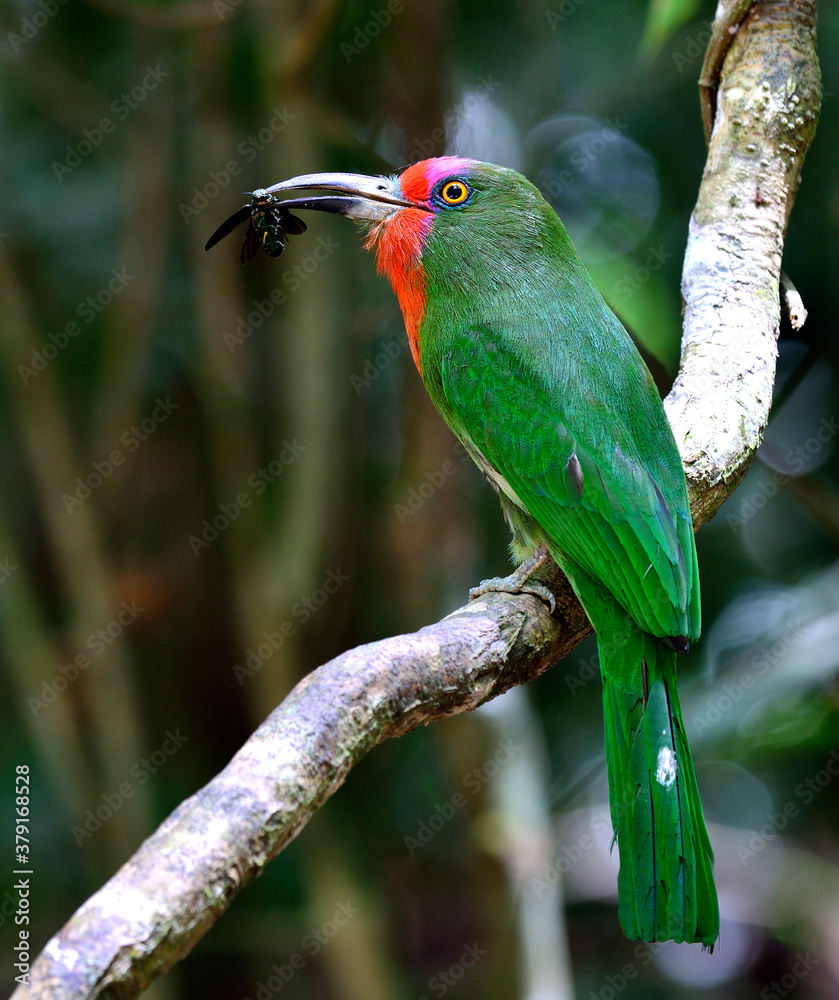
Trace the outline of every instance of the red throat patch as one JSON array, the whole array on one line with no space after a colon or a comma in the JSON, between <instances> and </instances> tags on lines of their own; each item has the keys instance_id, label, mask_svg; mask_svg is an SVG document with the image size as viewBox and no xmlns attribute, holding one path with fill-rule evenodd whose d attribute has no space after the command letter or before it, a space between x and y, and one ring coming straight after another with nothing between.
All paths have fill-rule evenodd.
<instances>
[{"instance_id":1,"label":"red throat patch","mask_svg":"<svg viewBox=\"0 0 839 1000\"><path fill-rule=\"evenodd\" d=\"M434 217L426 211L408 208L397 212L389 218L379 223L370 231L365 244L366 249L375 249L378 272L389 280L397 296L403 316L413 358L418 370L422 376L419 347L419 329L426 307L425 275L422 266L421 257L424 241Z\"/></svg>"},{"instance_id":2,"label":"red throat patch","mask_svg":"<svg viewBox=\"0 0 839 1000\"><path fill-rule=\"evenodd\" d=\"M431 192L435 185L445 177L464 173L469 169L470 161L455 156L446 156L424 160L410 166L399 177L399 188L403 198L423 207L401 209L378 224L370 231L365 247L376 251L378 272L387 277L397 295L403 315L413 358L421 375L419 329L426 310L426 283L422 260L424 244L434 220L434 211L429 211Z\"/></svg>"}]
</instances>

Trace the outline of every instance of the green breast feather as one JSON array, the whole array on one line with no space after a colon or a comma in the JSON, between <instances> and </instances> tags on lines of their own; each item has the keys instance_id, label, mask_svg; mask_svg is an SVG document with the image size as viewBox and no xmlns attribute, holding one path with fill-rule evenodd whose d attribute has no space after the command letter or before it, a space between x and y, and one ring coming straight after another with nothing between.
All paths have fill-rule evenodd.
<instances>
[{"instance_id":1,"label":"green breast feather","mask_svg":"<svg viewBox=\"0 0 839 1000\"><path fill-rule=\"evenodd\" d=\"M584 359L576 358L573 377L556 380L554 371L522 370L521 359L515 360L498 332L483 330L459 332L451 337L440 359L440 389L446 400L441 409L455 431L504 478L522 506L543 529L547 545L562 564L565 560L605 585L639 624L654 635L696 637L700 631L699 600L691 601L699 584L691 525L678 455L668 427L656 427L665 419L657 399L638 413L637 422L644 426L641 443L649 453L642 455L637 430L631 432L615 401L607 402L593 389L604 377L601 369L594 379L586 377ZM623 402L642 408L647 386L644 372L637 372L636 400L625 399L630 387L622 386Z\"/></svg>"}]
</instances>

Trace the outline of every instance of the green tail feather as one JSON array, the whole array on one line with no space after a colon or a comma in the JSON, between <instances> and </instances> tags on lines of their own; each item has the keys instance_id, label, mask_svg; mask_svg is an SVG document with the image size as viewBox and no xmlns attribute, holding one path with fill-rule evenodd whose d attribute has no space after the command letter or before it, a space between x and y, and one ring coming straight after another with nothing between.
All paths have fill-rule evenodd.
<instances>
[{"instance_id":1,"label":"green tail feather","mask_svg":"<svg viewBox=\"0 0 839 1000\"><path fill-rule=\"evenodd\" d=\"M628 938L649 941L699 942L712 947L719 934L719 910L713 875L713 854L704 821L692 759L682 723L676 684L676 654L655 637L639 631L628 634L625 625L609 634L597 633L601 664L610 809L620 855L618 890L620 924Z\"/></svg>"}]
</instances>

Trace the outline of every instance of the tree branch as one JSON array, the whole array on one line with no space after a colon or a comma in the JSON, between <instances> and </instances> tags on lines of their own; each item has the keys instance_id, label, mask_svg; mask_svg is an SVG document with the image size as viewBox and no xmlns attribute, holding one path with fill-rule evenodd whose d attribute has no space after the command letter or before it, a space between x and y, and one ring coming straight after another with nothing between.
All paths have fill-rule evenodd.
<instances>
[{"instance_id":1,"label":"tree branch","mask_svg":"<svg viewBox=\"0 0 839 1000\"><path fill-rule=\"evenodd\" d=\"M758 0L744 13L742 0L729 0L719 6L700 83L706 124L716 108L699 198L691 218L682 281L685 310L680 371L665 404L688 478L695 528L711 518L745 474L764 434L772 399L780 315L781 261L785 236L806 153L815 132L821 101L820 73L815 46L816 0ZM720 82L715 102L706 97L716 80Z\"/></svg>"},{"instance_id":2,"label":"tree branch","mask_svg":"<svg viewBox=\"0 0 839 1000\"><path fill-rule=\"evenodd\" d=\"M557 614L529 595L489 594L419 632L359 647L325 664L301 681L217 777L175 811L114 877L78 910L32 965L30 987L20 987L14 997L72 1000L97 997L132 998L186 954L247 883L298 834L311 816L340 787L352 767L376 744L433 720L471 710L513 686L536 677L573 648L591 627L556 568L545 580L558 596ZM711 517L743 476L764 432L771 400L779 316L780 263L787 222L820 105L814 0L758 0L742 19L735 39L718 36L730 26L723 3L710 49L720 55L717 111L698 203L692 217L684 269L685 329L681 371L665 404L684 460L697 525Z\"/></svg>"}]
</instances>

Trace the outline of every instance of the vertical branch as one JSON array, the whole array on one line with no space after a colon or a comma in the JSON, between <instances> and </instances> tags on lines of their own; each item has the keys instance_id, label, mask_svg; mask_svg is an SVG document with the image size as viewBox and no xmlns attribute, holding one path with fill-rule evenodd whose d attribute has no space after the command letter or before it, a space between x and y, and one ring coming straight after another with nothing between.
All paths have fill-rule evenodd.
<instances>
[{"instance_id":1,"label":"vertical branch","mask_svg":"<svg viewBox=\"0 0 839 1000\"><path fill-rule=\"evenodd\" d=\"M821 102L820 72L815 45L816 0L758 0L748 9L731 41L733 3L721 5L702 78L705 92L718 74L709 63L721 59L715 116L699 197L692 216L683 272L684 330L680 372L665 405L688 478L696 527L710 518L741 479L762 440L772 399L779 328L781 261L786 230L806 153L814 135Z\"/></svg>"}]
</instances>

